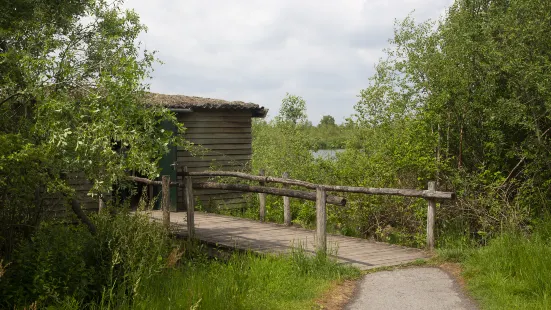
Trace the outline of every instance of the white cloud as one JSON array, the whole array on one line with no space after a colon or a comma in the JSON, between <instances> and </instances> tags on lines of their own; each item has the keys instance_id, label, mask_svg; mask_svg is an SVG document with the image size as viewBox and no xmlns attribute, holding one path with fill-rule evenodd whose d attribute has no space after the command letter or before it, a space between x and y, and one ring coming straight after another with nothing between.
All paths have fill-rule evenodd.
<instances>
[{"instance_id":1,"label":"white cloud","mask_svg":"<svg viewBox=\"0 0 551 310\"><path fill-rule=\"evenodd\" d=\"M341 121L352 113L360 90L365 87L376 63L393 32L393 21L402 19L415 9L413 14L419 21L439 17L453 0L343 0L339 1L247 0L189 0L185 1L167 0L152 1L144 0L127 0L125 6L136 10L150 30L140 38L147 48L158 50L158 55L165 64L156 67L151 84L152 91L173 94L183 94L254 102L269 108L271 116L277 115L282 97L288 92L305 97L309 117L316 124L323 115L329 114Z\"/></svg>"}]
</instances>

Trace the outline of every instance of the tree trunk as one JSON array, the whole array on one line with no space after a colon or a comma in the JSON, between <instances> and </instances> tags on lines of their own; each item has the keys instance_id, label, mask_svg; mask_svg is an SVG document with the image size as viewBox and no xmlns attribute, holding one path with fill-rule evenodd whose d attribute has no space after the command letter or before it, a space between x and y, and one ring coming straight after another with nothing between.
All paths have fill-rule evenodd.
<instances>
[{"instance_id":1,"label":"tree trunk","mask_svg":"<svg viewBox=\"0 0 551 310\"><path fill-rule=\"evenodd\" d=\"M87 226L89 231L94 235L98 232L95 226L88 217L83 211L80 206L80 204L76 199L72 199L71 202L71 206L72 210L77 216L80 220L81 222Z\"/></svg>"}]
</instances>

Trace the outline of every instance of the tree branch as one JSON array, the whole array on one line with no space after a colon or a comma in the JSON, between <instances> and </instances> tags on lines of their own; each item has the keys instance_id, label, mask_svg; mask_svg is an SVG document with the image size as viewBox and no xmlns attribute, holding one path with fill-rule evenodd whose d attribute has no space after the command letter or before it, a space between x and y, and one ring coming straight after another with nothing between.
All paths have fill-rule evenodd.
<instances>
[{"instance_id":1,"label":"tree branch","mask_svg":"<svg viewBox=\"0 0 551 310\"><path fill-rule=\"evenodd\" d=\"M0 102L0 106L1 105L8 101L14 97L19 96L17 95L22 95L22 93L18 92L16 93L15 93L11 95L2 101Z\"/></svg>"},{"instance_id":2,"label":"tree branch","mask_svg":"<svg viewBox=\"0 0 551 310\"><path fill-rule=\"evenodd\" d=\"M81 221L84 224L88 227L88 229L93 236L97 233L97 229L95 225L93 224L89 218L83 211L80 206L80 204L76 199L72 199L71 202L71 207L73 211Z\"/></svg>"}]
</instances>

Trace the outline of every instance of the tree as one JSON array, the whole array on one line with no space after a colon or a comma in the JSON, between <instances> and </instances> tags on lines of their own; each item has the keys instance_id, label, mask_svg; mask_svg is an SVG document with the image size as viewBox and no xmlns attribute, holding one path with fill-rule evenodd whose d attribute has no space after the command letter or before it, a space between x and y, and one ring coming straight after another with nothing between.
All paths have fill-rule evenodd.
<instances>
[{"instance_id":1,"label":"tree","mask_svg":"<svg viewBox=\"0 0 551 310\"><path fill-rule=\"evenodd\" d=\"M181 130L173 114L161 107L148 105L144 98L149 86L142 81L148 78L155 58L153 53L142 49L137 41L138 35L145 29L136 13L122 8L122 1L86 0L59 1L55 0L17 0L4 2L0 6L0 137L0 193L0 217L3 229L10 230L6 222L18 226L42 205L39 192L61 192L70 196L72 191L64 181L63 175L75 172L81 173L94 183L93 193L110 191L112 184L119 182L130 169L153 178L158 173L157 162L171 143L182 144L182 137L163 130L160 125L164 121L173 123Z\"/></svg>"},{"instance_id":2,"label":"tree","mask_svg":"<svg viewBox=\"0 0 551 310\"><path fill-rule=\"evenodd\" d=\"M551 2L526 0L512 1L481 1L457 0L446 16L435 28L431 22L417 24L410 18L398 24L391 48L387 50L387 57L379 63L368 87L361 92L361 99L356 108L356 121L362 128L382 132L393 128L412 133L408 141L386 139L385 147L389 144L401 145L399 152L427 154L439 165L441 181L469 195L458 201L476 215L482 231L495 229L504 223L515 225L527 222L548 208L543 202L551 198L551 191L548 185L551 181L551 140L549 136L551 125L551 93L546 85L551 78L551 40L547 34L551 29ZM437 171L433 170L430 174L437 177ZM425 154L418 159L428 160ZM413 175L422 173L418 169Z\"/></svg>"},{"instance_id":3,"label":"tree","mask_svg":"<svg viewBox=\"0 0 551 310\"><path fill-rule=\"evenodd\" d=\"M326 116L323 116L318 125L318 127L325 126L336 126L335 120L333 116L329 115L324 115Z\"/></svg>"},{"instance_id":4,"label":"tree","mask_svg":"<svg viewBox=\"0 0 551 310\"><path fill-rule=\"evenodd\" d=\"M277 115L276 120L284 122L290 122L295 125L300 124L305 124L307 121L306 106L306 102L302 97L293 95L287 93L282 102L278 116Z\"/></svg>"}]
</instances>

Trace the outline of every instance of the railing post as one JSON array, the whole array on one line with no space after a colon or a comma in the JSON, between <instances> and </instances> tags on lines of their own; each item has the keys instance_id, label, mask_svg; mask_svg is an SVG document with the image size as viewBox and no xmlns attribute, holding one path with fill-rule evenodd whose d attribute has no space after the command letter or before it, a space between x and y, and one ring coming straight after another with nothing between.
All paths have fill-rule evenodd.
<instances>
[{"instance_id":1,"label":"railing post","mask_svg":"<svg viewBox=\"0 0 551 310\"><path fill-rule=\"evenodd\" d=\"M259 193L259 217L261 222L265 221L266 209L266 194L264 193ZM265 175L265 171L266 170L262 169L259 172L260 177ZM261 186L265 186L265 182L260 181L259 184Z\"/></svg>"},{"instance_id":2,"label":"railing post","mask_svg":"<svg viewBox=\"0 0 551 310\"><path fill-rule=\"evenodd\" d=\"M154 188L152 184L148 184L150 185L147 185L148 193L148 209L153 209L153 202L154 198L153 196Z\"/></svg>"},{"instance_id":3,"label":"railing post","mask_svg":"<svg viewBox=\"0 0 551 310\"><path fill-rule=\"evenodd\" d=\"M286 226L290 226L292 221L291 217L290 202L290 197L286 196L283 196L284 208L284 223ZM287 179L289 178L289 174L288 172L284 172L282 177L285 179ZM286 188L290 187L287 185L282 186L285 188Z\"/></svg>"},{"instance_id":4,"label":"railing post","mask_svg":"<svg viewBox=\"0 0 551 310\"><path fill-rule=\"evenodd\" d=\"M320 186L316 190L316 221L317 225L316 228L317 244L316 248L317 252L321 252L326 253L327 246L326 229L326 192L324 188Z\"/></svg>"},{"instance_id":5,"label":"railing post","mask_svg":"<svg viewBox=\"0 0 551 310\"><path fill-rule=\"evenodd\" d=\"M426 245L428 249L432 251L434 249L435 241L435 236L434 232L435 228L435 223L436 201L433 199L427 199L428 204L427 215L427 236ZM428 192L436 192L436 184L433 180L428 183Z\"/></svg>"},{"instance_id":6,"label":"railing post","mask_svg":"<svg viewBox=\"0 0 551 310\"><path fill-rule=\"evenodd\" d=\"M98 213L101 213L104 208L105 208L105 204L102 198L102 194L99 194L98 197Z\"/></svg>"},{"instance_id":7,"label":"railing post","mask_svg":"<svg viewBox=\"0 0 551 310\"><path fill-rule=\"evenodd\" d=\"M194 220L194 204L193 185L191 176L188 175L188 169L186 165L183 169L184 174L183 178L184 186L183 190L184 192L184 200L186 205L187 217L187 229L189 238L193 238L195 233Z\"/></svg>"},{"instance_id":8,"label":"railing post","mask_svg":"<svg viewBox=\"0 0 551 310\"><path fill-rule=\"evenodd\" d=\"M164 226L168 229L170 226L170 176L166 175L163 175L162 178L162 205L161 205L163 213L163 222Z\"/></svg>"}]
</instances>

